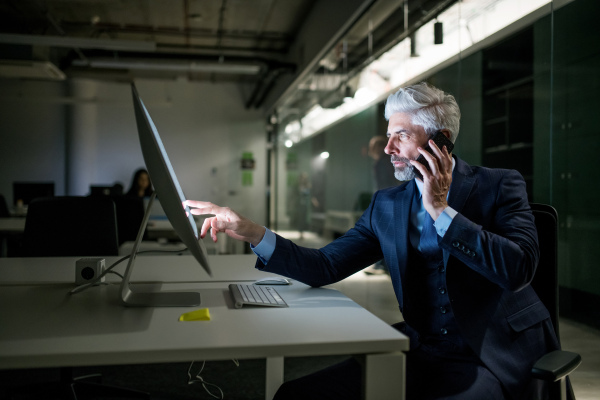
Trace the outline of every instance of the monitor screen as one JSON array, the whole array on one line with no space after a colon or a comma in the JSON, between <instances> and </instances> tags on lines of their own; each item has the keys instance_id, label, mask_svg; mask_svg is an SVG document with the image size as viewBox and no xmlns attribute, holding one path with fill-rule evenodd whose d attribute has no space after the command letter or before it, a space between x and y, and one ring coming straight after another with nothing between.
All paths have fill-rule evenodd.
<instances>
[{"instance_id":1,"label":"monitor screen","mask_svg":"<svg viewBox=\"0 0 600 400\"><path fill-rule=\"evenodd\" d=\"M28 205L34 198L49 197L54 197L54 182L13 182L13 204L17 205L20 201L22 205Z\"/></svg>"},{"instance_id":2,"label":"monitor screen","mask_svg":"<svg viewBox=\"0 0 600 400\"><path fill-rule=\"evenodd\" d=\"M204 244L199 238L198 228L188 206L184 206L185 197L158 132L134 85L132 83L132 93L139 138L144 160L158 199L164 212L175 231L186 247L210 276L211 272Z\"/></svg>"},{"instance_id":3,"label":"monitor screen","mask_svg":"<svg viewBox=\"0 0 600 400\"><path fill-rule=\"evenodd\" d=\"M118 196L123 195L123 190L122 185L116 184L114 185L90 185L90 196Z\"/></svg>"}]
</instances>

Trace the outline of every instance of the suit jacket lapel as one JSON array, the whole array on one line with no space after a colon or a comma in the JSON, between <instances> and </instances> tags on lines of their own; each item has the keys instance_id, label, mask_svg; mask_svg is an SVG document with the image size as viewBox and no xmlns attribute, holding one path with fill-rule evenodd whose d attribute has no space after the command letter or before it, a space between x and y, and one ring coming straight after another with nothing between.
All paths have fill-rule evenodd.
<instances>
[{"instance_id":1,"label":"suit jacket lapel","mask_svg":"<svg viewBox=\"0 0 600 400\"><path fill-rule=\"evenodd\" d=\"M455 157L456 163L453 174L453 178L448 199L448 205L458 212L461 213L467 200L475 186L476 180L472 173L470 166L466 163L457 157ZM449 252L444 251L444 264L447 264L449 257Z\"/></svg>"}]
</instances>

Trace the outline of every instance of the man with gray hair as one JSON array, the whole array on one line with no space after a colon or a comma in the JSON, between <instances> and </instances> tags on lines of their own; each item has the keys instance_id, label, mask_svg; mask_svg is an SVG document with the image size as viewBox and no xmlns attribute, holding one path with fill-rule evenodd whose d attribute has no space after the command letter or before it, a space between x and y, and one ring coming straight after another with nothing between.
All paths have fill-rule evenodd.
<instances>
[{"instance_id":1,"label":"man with gray hair","mask_svg":"<svg viewBox=\"0 0 600 400\"><path fill-rule=\"evenodd\" d=\"M431 138L438 132L454 143L459 132L460 110L453 96L425 83L399 89L387 99L385 114L388 124L386 153L391 156L396 178L407 183L375 192L369 206L354 227L344 235L321 249L310 249L299 247L231 210L205 202L187 201L195 214L216 214L206 220L200 232L203 238L211 228L211 236L216 242L217 232L224 232L235 239L248 241L258 256L257 268L287 276L313 286L323 286L343 279L383 258L386 262L404 321L394 326L410 337L410 350L407 355L406 376L407 399L520 399L541 398L546 387L530 378L531 367L540 356L558 347L548 312L530 286L539 258L537 235L522 176L516 171L471 166L451 153L446 146L439 148ZM361 395L361 368L355 360L351 359L327 369L283 384L275 399L359 399ZM427 166L417 161L421 154ZM425 150L427 144L432 149L431 153ZM416 169L422 177L415 178Z\"/></svg>"}]
</instances>

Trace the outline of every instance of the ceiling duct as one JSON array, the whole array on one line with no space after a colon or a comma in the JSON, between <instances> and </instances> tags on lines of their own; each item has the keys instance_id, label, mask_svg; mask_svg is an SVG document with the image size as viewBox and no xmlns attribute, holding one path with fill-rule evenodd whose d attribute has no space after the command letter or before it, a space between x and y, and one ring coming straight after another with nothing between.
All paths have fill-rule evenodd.
<instances>
[{"instance_id":1,"label":"ceiling duct","mask_svg":"<svg viewBox=\"0 0 600 400\"><path fill-rule=\"evenodd\" d=\"M89 59L87 60L74 60L72 65L76 67L88 67L104 69L125 69L134 70L157 71L182 72L187 73L202 72L230 74L255 75L260 72L261 66L257 64L248 64L221 62L189 61L185 60L172 60L148 59L144 60L126 59Z\"/></svg>"},{"instance_id":2,"label":"ceiling duct","mask_svg":"<svg viewBox=\"0 0 600 400\"><path fill-rule=\"evenodd\" d=\"M41 79L46 80L66 80L66 75L55 65L48 61L37 61L15 60L0 60L0 77L7 78Z\"/></svg>"},{"instance_id":3,"label":"ceiling duct","mask_svg":"<svg viewBox=\"0 0 600 400\"><path fill-rule=\"evenodd\" d=\"M156 43L147 41L119 40L90 38L71 37L61 36L30 35L12 34L6 34L2 33L0 36L0 43L4 43L16 45L31 45L55 47L77 48L84 49L100 49L114 51L155 52L157 48Z\"/></svg>"}]
</instances>

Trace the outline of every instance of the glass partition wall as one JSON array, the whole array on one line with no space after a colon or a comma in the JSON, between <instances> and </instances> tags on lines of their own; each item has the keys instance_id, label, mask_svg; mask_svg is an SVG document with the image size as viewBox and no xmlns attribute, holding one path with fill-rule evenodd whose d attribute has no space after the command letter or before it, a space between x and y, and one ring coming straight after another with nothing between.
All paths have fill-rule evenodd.
<instances>
[{"instance_id":1,"label":"glass partition wall","mask_svg":"<svg viewBox=\"0 0 600 400\"><path fill-rule=\"evenodd\" d=\"M346 32L341 35L338 42L277 106L269 120L268 128L272 134L270 226L298 238L308 234L320 238L313 245L325 244L350 228L366 207L374 191L381 187L400 183L379 178L382 171L394 169L377 145L386 135L387 123L382 116L385 99L399 87L425 80L455 96L462 110L461 127L454 152L470 164L519 170L526 180L530 201L552 204L559 212L561 312L598 324L600 316L588 306L600 297L600 269L594 267L600 256L600 211L594 204L598 195L599 173L595 165L599 135L595 117L600 100L596 94L600 88L600 35L595 28L594 18L600 11L600 3L595 0L461 0L428 2L429 8L424 8L421 2L377 2Z\"/></svg>"}]
</instances>

